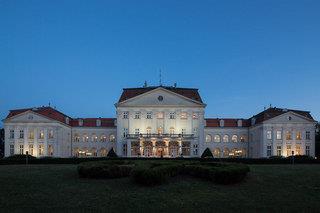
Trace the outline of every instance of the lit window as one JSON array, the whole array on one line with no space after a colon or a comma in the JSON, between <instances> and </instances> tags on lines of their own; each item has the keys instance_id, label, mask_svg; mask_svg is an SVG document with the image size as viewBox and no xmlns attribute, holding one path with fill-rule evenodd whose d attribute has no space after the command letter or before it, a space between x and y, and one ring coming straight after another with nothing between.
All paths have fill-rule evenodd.
<instances>
[{"instance_id":1,"label":"lit window","mask_svg":"<svg viewBox=\"0 0 320 213\"><path fill-rule=\"evenodd\" d=\"M287 131L286 134L286 140L292 140L292 136L290 135L292 135L290 131Z\"/></svg>"},{"instance_id":2,"label":"lit window","mask_svg":"<svg viewBox=\"0 0 320 213\"><path fill-rule=\"evenodd\" d=\"M296 140L301 140L302 139L301 132L297 132L296 135Z\"/></svg>"},{"instance_id":3,"label":"lit window","mask_svg":"<svg viewBox=\"0 0 320 213\"><path fill-rule=\"evenodd\" d=\"M206 137L206 142L211 142L212 140L212 136L209 134L207 134Z\"/></svg>"},{"instance_id":4,"label":"lit window","mask_svg":"<svg viewBox=\"0 0 320 213\"><path fill-rule=\"evenodd\" d=\"M44 145L40 144L39 143L38 150L39 148L38 155L41 156L44 154Z\"/></svg>"},{"instance_id":5,"label":"lit window","mask_svg":"<svg viewBox=\"0 0 320 213\"><path fill-rule=\"evenodd\" d=\"M94 134L93 133L91 141L93 142L97 142L98 141L98 137Z\"/></svg>"},{"instance_id":6,"label":"lit window","mask_svg":"<svg viewBox=\"0 0 320 213\"><path fill-rule=\"evenodd\" d=\"M159 119L163 119L164 117L164 113L162 112L158 112L157 115L158 120Z\"/></svg>"},{"instance_id":7,"label":"lit window","mask_svg":"<svg viewBox=\"0 0 320 213\"><path fill-rule=\"evenodd\" d=\"M100 136L100 142L106 142L107 140L106 134L105 136L104 134Z\"/></svg>"},{"instance_id":8,"label":"lit window","mask_svg":"<svg viewBox=\"0 0 320 213\"><path fill-rule=\"evenodd\" d=\"M270 157L271 155L271 146L267 146L267 156Z\"/></svg>"},{"instance_id":9,"label":"lit window","mask_svg":"<svg viewBox=\"0 0 320 213\"><path fill-rule=\"evenodd\" d=\"M147 112L146 118L148 119L152 119L152 112Z\"/></svg>"},{"instance_id":10,"label":"lit window","mask_svg":"<svg viewBox=\"0 0 320 213\"><path fill-rule=\"evenodd\" d=\"M24 130L20 130L19 133L19 138L22 139L24 138Z\"/></svg>"},{"instance_id":11,"label":"lit window","mask_svg":"<svg viewBox=\"0 0 320 213\"><path fill-rule=\"evenodd\" d=\"M151 127L147 127L146 132L148 137L149 136L151 135Z\"/></svg>"},{"instance_id":12,"label":"lit window","mask_svg":"<svg viewBox=\"0 0 320 213\"><path fill-rule=\"evenodd\" d=\"M14 155L14 145L12 143L10 146L10 155Z\"/></svg>"},{"instance_id":13,"label":"lit window","mask_svg":"<svg viewBox=\"0 0 320 213\"><path fill-rule=\"evenodd\" d=\"M54 134L53 130L49 130L49 134L48 135L49 139L53 139L54 138Z\"/></svg>"},{"instance_id":14,"label":"lit window","mask_svg":"<svg viewBox=\"0 0 320 213\"><path fill-rule=\"evenodd\" d=\"M296 145L296 155L301 155L301 146L300 145Z\"/></svg>"},{"instance_id":15,"label":"lit window","mask_svg":"<svg viewBox=\"0 0 320 213\"><path fill-rule=\"evenodd\" d=\"M169 115L169 119L175 119L175 112L170 112Z\"/></svg>"},{"instance_id":16,"label":"lit window","mask_svg":"<svg viewBox=\"0 0 320 213\"><path fill-rule=\"evenodd\" d=\"M232 142L238 142L238 136L237 135L233 135L232 138Z\"/></svg>"},{"instance_id":17,"label":"lit window","mask_svg":"<svg viewBox=\"0 0 320 213\"><path fill-rule=\"evenodd\" d=\"M137 119L141 119L140 118L141 113L139 112L135 112L135 117L133 118Z\"/></svg>"},{"instance_id":18,"label":"lit window","mask_svg":"<svg viewBox=\"0 0 320 213\"><path fill-rule=\"evenodd\" d=\"M223 138L223 142L229 142L229 136L228 135L224 135Z\"/></svg>"},{"instance_id":19,"label":"lit window","mask_svg":"<svg viewBox=\"0 0 320 213\"><path fill-rule=\"evenodd\" d=\"M221 138L220 139L220 135L215 135L214 138L214 142L220 142Z\"/></svg>"},{"instance_id":20,"label":"lit window","mask_svg":"<svg viewBox=\"0 0 320 213\"><path fill-rule=\"evenodd\" d=\"M33 144L31 144L29 145L29 149L28 153L29 155L33 155Z\"/></svg>"},{"instance_id":21,"label":"lit window","mask_svg":"<svg viewBox=\"0 0 320 213\"><path fill-rule=\"evenodd\" d=\"M109 141L111 142L115 142L115 135L111 134L109 137Z\"/></svg>"},{"instance_id":22,"label":"lit window","mask_svg":"<svg viewBox=\"0 0 320 213\"><path fill-rule=\"evenodd\" d=\"M128 119L128 114L130 113L126 112L123 112L123 119Z\"/></svg>"},{"instance_id":23,"label":"lit window","mask_svg":"<svg viewBox=\"0 0 320 213\"><path fill-rule=\"evenodd\" d=\"M281 156L282 154L282 147L281 146L277 146L277 156Z\"/></svg>"},{"instance_id":24,"label":"lit window","mask_svg":"<svg viewBox=\"0 0 320 213\"><path fill-rule=\"evenodd\" d=\"M10 130L10 139L14 139L14 130Z\"/></svg>"},{"instance_id":25,"label":"lit window","mask_svg":"<svg viewBox=\"0 0 320 213\"><path fill-rule=\"evenodd\" d=\"M19 152L21 155L24 154L24 145L20 145L19 148Z\"/></svg>"},{"instance_id":26,"label":"lit window","mask_svg":"<svg viewBox=\"0 0 320 213\"><path fill-rule=\"evenodd\" d=\"M243 135L241 136L240 137L240 142L245 142L245 136Z\"/></svg>"},{"instance_id":27,"label":"lit window","mask_svg":"<svg viewBox=\"0 0 320 213\"><path fill-rule=\"evenodd\" d=\"M187 119L187 113L186 112L182 112L180 115L180 118L183 119Z\"/></svg>"},{"instance_id":28,"label":"lit window","mask_svg":"<svg viewBox=\"0 0 320 213\"><path fill-rule=\"evenodd\" d=\"M89 138L86 133L85 135L84 133L83 138L83 142L88 142L89 140Z\"/></svg>"},{"instance_id":29,"label":"lit window","mask_svg":"<svg viewBox=\"0 0 320 213\"><path fill-rule=\"evenodd\" d=\"M44 130L40 130L39 133L39 139L44 139Z\"/></svg>"},{"instance_id":30,"label":"lit window","mask_svg":"<svg viewBox=\"0 0 320 213\"><path fill-rule=\"evenodd\" d=\"M162 127L159 127L158 130L158 134L161 134L159 135L163 134L163 130Z\"/></svg>"},{"instance_id":31,"label":"lit window","mask_svg":"<svg viewBox=\"0 0 320 213\"><path fill-rule=\"evenodd\" d=\"M306 155L309 156L310 154L310 146L306 146Z\"/></svg>"},{"instance_id":32,"label":"lit window","mask_svg":"<svg viewBox=\"0 0 320 213\"><path fill-rule=\"evenodd\" d=\"M267 131L267 139L270 140L272 139L272 131L268 130L270 131Z\"/></svg>"},{"instance_id":33,"label":"lit window","mask_svg":"<svg viewBox=\"0 0 320 213\"><path fill-rule=\"evenodd\" d=\"M49 144L48 147L48 154L49 156L53 156L53 145Z\"/></svg>"},{"instance_id":34,"label":"lit window","mask_svg":"<svg viewBox=\"0 0 320 213\"><path fill-rule=\"evenodd\" d=\"M34 139L34 131L32 130L30 130L29 135L29 139Z\"/></svg>"},{"instance_id":35,"label":"lit window","mask_svg":"<svg viewBox=\"0 0 320 213\"><path fill-rule=\"evenodd\" d=\"M170 135L172 135L176 132L175 131L174 127L171 127L170 130Z\"/></svg>"},{"instance_id":36,"label":"lit window","mask_svg":"<svg viewBox=\"0 0 320 213\"><path fill-rule=\"evenodd\" d=\"M291 145L287 145L287 156L291 156Z\"/></svg>"},{"instance_id":37,"label":"lit window","mask_svg":"<svg viewBox=\"0 0 320 213\"><path fill-rule=\"evenodd\" d=\"M310 131L306 131L306 140L310 140L311 139L310 135Z\"/></svg>"},{"instance_id":38,"label":"lit window","mask_svg":"<svg viewBox=\"0 0 320 213\"><path fill-rule=\"evenodd\" d=\"M199 116L198 113L193 113L192 116L193 119L198 119Z\"/></svg>"},{"instance_id":39,"label":"lit window","mask_svg":"<svg viewBox=\"0 0 320 213\"><path fill-rule=\"evenodd\" d=\"M278 131L280 130L276 131L276 138L277 140L281 140L282 138L282 131Z\"/></svg>"}]
</instances>

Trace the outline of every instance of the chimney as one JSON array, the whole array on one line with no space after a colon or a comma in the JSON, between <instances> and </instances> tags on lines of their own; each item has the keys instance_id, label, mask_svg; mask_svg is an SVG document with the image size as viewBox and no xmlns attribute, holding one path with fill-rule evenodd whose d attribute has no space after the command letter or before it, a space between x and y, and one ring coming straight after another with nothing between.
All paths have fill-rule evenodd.
<instances>
[{"instance_id":1,"label":"chimney","mask_svg":"<svg viewBox=\"0 0 320 213\"><path fill-rule=\"evenodd\" d=\"M143 87L146 88L147 86L147 81L145 81Z\"/></svg>"},{"instance_id":2,"label":"chimney","mask_svg":"<svg viewBox=\"0 0 320 213\"><path fill-rule=\"evenodd\" d=\"M177 87L177 83L174 83L174 87L176 88Z\"/></svg>"}]
</instances>

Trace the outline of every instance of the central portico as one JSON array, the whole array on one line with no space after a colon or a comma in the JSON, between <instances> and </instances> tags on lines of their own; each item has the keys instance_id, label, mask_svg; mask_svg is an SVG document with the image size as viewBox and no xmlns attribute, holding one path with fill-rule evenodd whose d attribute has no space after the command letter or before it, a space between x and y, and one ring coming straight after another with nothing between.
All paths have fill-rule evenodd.
<instances>
[{"instance_id":1,"label":"central portico","mask_svg":"<svg viewBox=\"0 0 320 213\"><path fill-rule=\"evenodd\" d=\"M120 156L135 157L176 157L180 156L187 157L196 157L202 152L202 148L199 142L204 140L204 109L206 105L203 103L197 89L157 86L159 87L128 88L124 90L116 106L117 110L117 135L118 141L117 148L117 153Z\"/></svg>"}]
</instances>

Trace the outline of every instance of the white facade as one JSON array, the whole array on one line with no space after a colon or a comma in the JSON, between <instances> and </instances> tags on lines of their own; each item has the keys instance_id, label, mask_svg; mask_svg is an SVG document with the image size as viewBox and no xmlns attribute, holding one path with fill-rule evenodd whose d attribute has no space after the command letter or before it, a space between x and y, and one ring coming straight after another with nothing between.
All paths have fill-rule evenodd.
<instances>
[{"instance_id":1,"label":"white facade","mask_svg":"<svg viewBox=\"0 0 320 213\"><path fill-rule=\"evenodd\" d=\"M175 92L175 88L160 87L150 89L138 88L139 93L121 100L116 105L116 119L101 118L79 119L73 119L50 107L44 107L19 110L12 110L4 121L5 135L5 156L28 153L37 157L51 156L56 157L104 157L111 149L115 150L118 156L129 157L200 157L205 149L209 148L215 157L246 157L253 158L268 157L278 155L285 156L296 155L315 155L315 122L308 112L275 108L270 108L249 119L208 119L204 118L206 105L198 98L192 98L188 89L178 88L181 92ZM189 95L183 95L185 91Z\"/></svg>"}]
</instances>

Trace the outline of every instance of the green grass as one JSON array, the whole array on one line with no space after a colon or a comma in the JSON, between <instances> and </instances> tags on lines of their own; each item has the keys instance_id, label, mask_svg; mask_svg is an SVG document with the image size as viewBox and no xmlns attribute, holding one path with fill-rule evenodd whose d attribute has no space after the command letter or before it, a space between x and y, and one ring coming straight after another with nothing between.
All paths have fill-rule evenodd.
<instances>
[{"instance_id":1,"label":"green grass","mask_svg":"<svg viewBox=\"0 0 320 213\"><path fill-rule=\"evenodd\" d=\"M251 171L245 182L235 185L216 185L209 182L187 177L178 177L166 184L153 187L143 187L132 183L129 178L106 180L82 179L78 178L77 165L1 165L0 170L0 212L20 211L27 212L33 211L43 212L43 210L50 211L97 211L120 212L219 212L274 212L320 212L320 165L250 165Z\"/></svg>"}]
</instances>

